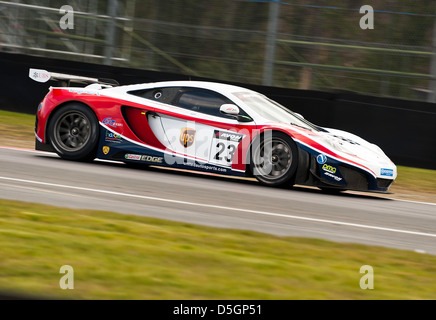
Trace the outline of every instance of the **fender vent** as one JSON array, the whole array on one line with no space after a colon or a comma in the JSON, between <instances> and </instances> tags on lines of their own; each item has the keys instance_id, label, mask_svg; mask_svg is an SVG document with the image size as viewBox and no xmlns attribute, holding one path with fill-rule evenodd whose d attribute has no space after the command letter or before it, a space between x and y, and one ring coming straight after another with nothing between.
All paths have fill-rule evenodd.
<instances>
[{"instance_id":1,"label":"fender vent","mask_svg":"<svg viewBox=\"0 0 436 320\"><path fill-rule=\"evenodd\" d=\"M140 140L144 143L160 148L165 149L165 148L156 137L153 132L149 124L147 119L147 115L150 111L143 109L127 106L122 106L122 113L125 120L131 130L136 136Z\"/></svg>"}]
</instances>

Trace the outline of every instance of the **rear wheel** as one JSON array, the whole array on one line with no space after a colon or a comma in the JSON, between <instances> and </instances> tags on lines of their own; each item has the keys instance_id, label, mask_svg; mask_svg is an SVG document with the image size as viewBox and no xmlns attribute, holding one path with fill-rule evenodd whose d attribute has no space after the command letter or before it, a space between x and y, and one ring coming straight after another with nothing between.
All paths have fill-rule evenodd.
<instances>
[{"instance_id":1,"label":"rear wheel","mask_svg":"<svg viewBox=\"0 0 436 320\"><path fill-rule=\"evenodd\" d=\"M96 155L99 134L98 127L98 120L94 113L85 105L78 103L69 103L55 112L48 126L48 135L51 143L57 154L61 157L68 160L89 161L94 159Z\"/></svg>"},{"instance_id":2,"label":"rear wheel","mask_svg":"<svg viewBox=\"0 0 436 320\"><path fill-rule=\"evenodd\" d=\"M298 160L298 150L294 141L286 134L278 132L274 132L271 134L262 135L259 141L255 142L252 147L251 154L250 168L254 176L263 184L271 186L280 186L288 183L293 184L292 178L293 179L297 168Z\"/></svg>"}]
</instances>

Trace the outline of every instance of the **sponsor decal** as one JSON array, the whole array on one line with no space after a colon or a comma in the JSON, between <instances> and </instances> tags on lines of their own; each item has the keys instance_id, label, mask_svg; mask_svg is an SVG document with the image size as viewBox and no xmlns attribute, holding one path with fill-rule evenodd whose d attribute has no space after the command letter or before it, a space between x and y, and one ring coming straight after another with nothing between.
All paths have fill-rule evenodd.
<instances>
[{"instance_id":1,"label":"sponsor decal","mask_svg":"<svg viewBox=\"0 0 436 320\"><path fill-rule=\"evenodd\" d=\"M154 156L146 155L142 155L141 160L143 161L157 163L162 163L163 161L163 157Z\"/></svg>"},{"instance_id":2,"label":"sponsor decal","mask_svg":"<svg viewBox=\"0 0 436 320\"><path fill-rule=\"evenodd\" d=\"M237 112L239 111L237 107L232 105L228 106L227 106L224 111L229 112Z\"/></svg>"},{"instance_id":3,"label":"sponsor decal","mask_svg":"<svg viewBox=\"0 0 436 320\"><path fill-rule=\"evenodd\" d=\"M218 139L226 140L234 142L238 142L238 143L243 139L244 135L230 132L224 132L217 130L215 130L214 133L215 138Z\"/></svg>"},{"instance_id":4,"label":"sponsor decal","mask_svg":"<svg viewBox=\"0 0 436 320\"><path fill-rule=\"evenodd\" d=\"M327 164L324 164L322 167L323 170L333 174L335 174L337 169L334 167Z\"/></svg>"},{"instance_id":5,"label":"sponsor decal","mask_svg":"<svg viewBox=\"0 0 436 320\"><path fill-rule=\"evenodd\" d=\"M224 173L228 172L228 169L211 165L200 164L194 161L183 162L184 165L198 169L209 171L213 171L219 173Z\"/></svg>"},{"instance_id":6,"label":"sponsor decal","mask_svg":"<svg viewBox=\"0 0 436 320\"><path fill-rule=\"evenodd\" d=\"M196 130L187 127L181 129L181 133L179 138L179 142L186 148L192 146L192 145L194 142L195 138Z\"/></svg>"},{"instance_id":7,"label":"sponsor decal","mask_svg":"<svg viewBox=\"0 0 436 320\"><path fill-rule=\"evenodd\" d=\"M334 181L339 182L343 180L340 173L338 171L338 175L336 174L338 170L337 169L336 167L324 163L322 167L323 172L322 173L326 176L330 178L336 180Z\"/></svg>"},{"instance_id":8,"label":"sponsor decal","mask_svg":"<svg viewBox=\"0 0 436 320\"><path fill-rule=\"evenodd\" d=\"M141 155L135 154L125 154L125 159L130 160L135 160L140 161L141 159Z\"/></svg>"},{"instance_id":9,"label":"sponsor decal","mask_svg":"<svg viewBox=\"0 0 436 320\"><path fill-rule=\"evenodd\" d=\"M105 141L107 141L119 143L121 142L122 136L119 134L108 131L106 131L106 134Z\"/></svg>"},{"instance_id":10,"label":"sponsor decal","mask_svg":"<svg viewBox=\"0 0 436 320\"><path fill-rule=\"evenodd\" d=\"M103 146L102 150L105 155L107 155L109 153L110 149L111 148L107 146Z\"/></svg>"},{"instance_id":11,"label":"sponsor decal","mask_svg":"<svg viewBox=\"0 0 436 320\"><path fill-rule=\"evenodd\" d=\"M394 172L393 169L391 169L381 168L381 172L379 173L383 176L386 176L393 177Z\"/></svg>"},{"instance_id":12,"label":"sponsor decal","mask_svg":"<svg viewBox=\"0 0 436 320\"><path fill-rule=\"evenodd\" d=\"M30 69L29 72L29 77L35 81L43 83L49 81L51 77L51 74L45 70L35 69Z\"/></svg>"},{"instance_id":13,"label":"sponsor decal","mask_svg":"<svg viewBox=\"0 0 436 320\"><path fill-rule=\"evenodd\" d=\"M133 154L125 154L124 158L128 160L142 161L156 163L162 163L163 161L163 157L147 155Z\"/></svg>"},{"instance_id":14,"label":"sponsor decal","mask_svg":"<svg viewBox=\"0 0 436 320\"><path fill-rule=\"evenodd\" d=\"M316 159L319 164L325 164L327 161L327 157L323 154L319 154Z\"/></svg>"},{"instance_id":15,"label":"sponsor decal","mask_svg":"<svg viewBox=\"0 0 436 320\"><path fill-rule=\"evenodd\" d=\"M118 123L113 119L110 117L106 117L102 122L103 124L116 128L114 127L119 127L123 125L124 124Z\"/></svg>"},{"instance_id":16,"label":"sponsor decal","mask_svg":"<svg viewBox=\"0 0 436 320\"><path fill-rule=\"evenodd\" d=\"M333 135L333 137L335 137L341 140L349 143L355 145L360 145L360 144L352 140L341 136Z\"/></svg>"},{"instance_id":17,"label":"sponsor decal","mask_svg":"<svg viewBox=\"0 0 436 320\"><path fill-rule=\"evenodd\" d=\"M80 94L84 94L95 95L100 96L100 93L97 91L90 90L83 88L77 88L79 89L71 88L73 89L69 89L69 92Z\"/></svg>"},{"instance_id":18,"label":"sponsor decal","mask_svg":"<svg viewBox=\"0 0 436 320\"><path fill-rule=\"evenodd\" d=\"M325 175L332 178L337 181L338 181L338 182L342 180L343 179L335 175L330 173L331 172L324 172L324 176Z\"/></svg>"},{"instance_id":19,"label":"sponsor decal","mask_svg":"<svg viewBox=\"0 0 436 320\"><path fill-rule=\"evenodd\" d=\"M50 75L46 73L39 72L35 72L34 71L33 76L35 79L48 80L50 77Z\"/></svg>"}]
</instances>

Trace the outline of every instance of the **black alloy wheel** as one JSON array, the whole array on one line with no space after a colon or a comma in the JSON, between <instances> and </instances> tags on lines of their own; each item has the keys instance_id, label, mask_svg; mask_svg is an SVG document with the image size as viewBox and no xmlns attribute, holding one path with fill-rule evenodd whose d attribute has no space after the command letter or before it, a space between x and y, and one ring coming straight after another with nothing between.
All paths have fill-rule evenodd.
<instances>
[{"instance_id":1,"label":"black alloy wheel","mask_svg":"<svg viewBox=\"0 0 436 320\"><path fill-rule=\"evenodd\" d=\"M61 107L61 108L55 112L49 124L48 131L49 139L53 147L59 156L65 159L83 161L89 161L94 159L97 151L98 137L98 121L96 116L87 106L77 103L71 103Z\"/></svg>"},{"instance_id":2,"label":"black alloy wheel","mask_svg":"<svg viewBox=\"0 0 436 320\"><path fill-rule=\"evenodd\" d=\"M274 133L264 134L257 142L253 144L251 151L250 165L253 175L263 184L271 186L280 186L288 183L292 185L292 179L294 176L297 168L298 160L298 150L296 145L292 138L281 132L272 132Z\"/></svg>"}]
</instances>

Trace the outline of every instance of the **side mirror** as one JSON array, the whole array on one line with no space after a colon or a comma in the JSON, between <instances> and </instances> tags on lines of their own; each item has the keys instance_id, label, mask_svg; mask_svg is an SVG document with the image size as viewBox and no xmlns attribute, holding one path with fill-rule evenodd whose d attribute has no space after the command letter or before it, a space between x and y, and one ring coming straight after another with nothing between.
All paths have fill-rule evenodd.
<instances>
[{"instance_id":1,"label":"side mirror","mask_svg":"<svg viewBox=\"0 0 436 320\"><path fill-rule=\"evenodd\" d=\"M239 114L239 109L236 105L232 104L223 104L222 106L221 104L220 111L222 113L228 115L238 116Z\"/></svg>"},{"instance_id":2,"label":"side mirror","mask_svg":"<svg viewBox=\"0 0 436 320\"><path fill-rule=\"evenodd\" d=\"M223 114L231 116L237 120L241 122L250 122L254 120L249 117L244 115L240 115L240 108L233 104L222 104L220 108L220 112Z\"/></svg>"}]
</instances>

